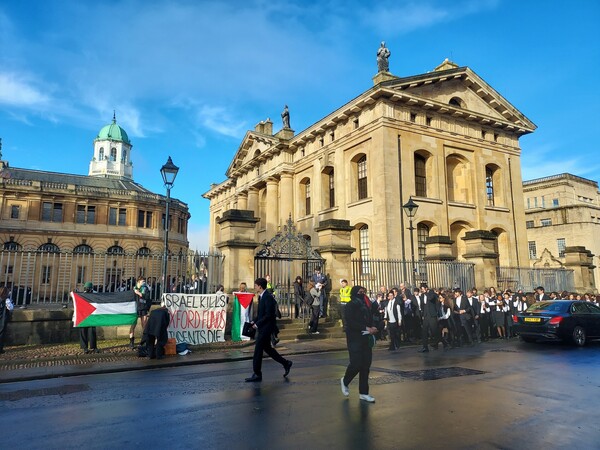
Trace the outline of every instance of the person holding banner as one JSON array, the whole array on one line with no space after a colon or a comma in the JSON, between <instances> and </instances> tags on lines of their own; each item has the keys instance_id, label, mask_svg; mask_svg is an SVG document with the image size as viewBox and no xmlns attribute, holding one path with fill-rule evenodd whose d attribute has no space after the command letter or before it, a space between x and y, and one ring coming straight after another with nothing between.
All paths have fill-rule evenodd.
<instances>
[{"instance_id":1,"label":"person holding banner","mask_svg":"<svg viewBox=\"0 0 600 450\"><path fill-rule=\"evenodd\" d=\"M85 354L92 353L100 353L100 351L97 347L97 334L96 327L79 327L80 348L84 351ZM84 285L83 293L93 293L93 286L92 282L87 281Z\"/></svg>"},{"instance_id":2,"label":"person holding banner","mask_svg":"<svg viewBox=\"0 0 600 450\"><path fill-rule=\"evenodd\" d=\"M242 334L244 323L251 323L254 294L247 292L247 286L245 282L239 284L239 289L237 292L233 292L234 297L232 313L232 325L231 329L232 341L236 342L245 341L249 341L251 338Z\"/></svg>"},{"instance_id":3,"label":"person holding banner","mask_svg":"<svg viewBox=\"0 0 600 450\"><path fill-rule=\"evenodd\" d=\"M141 276L137 278L137 282L134 288L134 296L137 306L137 314L140 319L143 331L145 329L148 318L149 312L152 302L150 289L146 282L145 277ZM137 322L137 320L130 328L129 339L130 337L130 348L135 348L134 339L134 334ZM144 345L146 341L142 340L139 345Z\"/></svg>"},{"instance_id":4,"label":"person holding banner","mask_svg":"<svg viewBox=\"0 0 600 450\"><path fill-rule=\"evenodd\" d=\"M258 277L255 281L255 290L259 297L257 317L252 324L257 331L256 336L255 348L253 358L253 373L251 377L245 379L246 382L258 382L262 381L262 364L263 352L265 352L275 361L279 363L283 366L285 371L283 376L287 377L292 366L292 361L284 359L271 345L271 335L276 325L276 310L277 304L272 294L267 291L267 279Z\"/></svg>"}]
</instances>

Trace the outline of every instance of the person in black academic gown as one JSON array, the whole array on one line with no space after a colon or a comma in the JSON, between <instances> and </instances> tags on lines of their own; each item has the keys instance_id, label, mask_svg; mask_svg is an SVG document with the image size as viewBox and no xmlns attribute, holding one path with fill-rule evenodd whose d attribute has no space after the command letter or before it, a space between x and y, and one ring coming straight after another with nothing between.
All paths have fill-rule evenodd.
<instances>
[{"instance_id":1,"label":"person in black academic gown","mask_svg":"<svg viewBox=\"0 0 600 450\"><path fill-rule=\"evenodd\" d=\"M169 312L166 306L162 305L151 312L144 331L144 339L146 344L147 354L150 359L162 359L164 356L164 348L168 340L168 333L167 331L170 320Z\"/></svg>"},{"instance_id":2,"label":"person in black academic gown","mask_svg":"<svg viewBox=\"0 0 600 450\"><path fill-rule=\"evenodd\" d=\"M257 316L256 320L251 323L256 330L255 347L253 358L253 372L252 376L245 379L246 382L258 382L262 381L262 364L263 352L267 353L272 359L282 365L284 369L284 377L288 376L293 362L284 358L271 346L271 335L276 326L276 316L277 304L275 299L271 293L267 290L267 279L258 277L255 281L255 290L259 297Z\"/></svg>"}]
</instances>

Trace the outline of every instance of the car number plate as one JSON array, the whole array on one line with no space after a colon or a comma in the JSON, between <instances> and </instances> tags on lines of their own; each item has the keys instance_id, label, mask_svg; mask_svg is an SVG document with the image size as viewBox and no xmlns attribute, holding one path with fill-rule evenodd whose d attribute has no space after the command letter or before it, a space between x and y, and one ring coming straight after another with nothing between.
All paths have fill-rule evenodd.
<instances>
[{"instance_id":1,"label":"car number plate","mask_svg":"<svg viewBox=\"0 0 600 450\"><path fill-rule=\"evenodd\" d=\"M526 322L541 322L541 318L533 317L525 317L524 320Z\"/></svg>"}]
</instances>

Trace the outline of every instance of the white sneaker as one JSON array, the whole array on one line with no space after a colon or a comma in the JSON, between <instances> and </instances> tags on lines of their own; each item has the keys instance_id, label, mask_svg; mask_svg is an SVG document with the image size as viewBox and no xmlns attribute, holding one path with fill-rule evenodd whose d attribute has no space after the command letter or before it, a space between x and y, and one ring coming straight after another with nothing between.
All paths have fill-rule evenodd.
<instances>
[{"instance_id":1,"label":"white sneaker","mask_svg":"<svg viewBox=\"0 0 600 450\"><path fill-rule=\"evenodd\" d=\"M344 396L348 397L349 395L349 388L344 384L344 380L343 376L340 380L341 385L341 389Z\"/></svg>"},{"instance_id":2,"label":"white sneaker","mask_svg":"<svg viewBox=\"0 0 600 450\"><path fill-rule=\"evenodd\" d=\"M370 403L374 403L375 402L375 398L367 394L360 394L359 397L360 400L363 400Z\"/></svg>"},{"instance_id":3,"label":"white sneaker","mask_svg":"<svg viewBox=\"0 0 600 450\"><path fill-rule=\"evenodd\" d=\"M315 331L313 334L317 335L321 333L317 332L319 331Z\"/></svg>"}]
</instances>

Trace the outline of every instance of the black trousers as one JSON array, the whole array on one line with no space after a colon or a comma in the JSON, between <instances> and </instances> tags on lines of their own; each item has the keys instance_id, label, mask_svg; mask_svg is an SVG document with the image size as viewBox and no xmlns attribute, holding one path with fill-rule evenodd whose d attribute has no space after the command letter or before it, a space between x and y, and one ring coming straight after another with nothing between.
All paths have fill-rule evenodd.
<instances>
[{"instance_id":1,"label":"black trousers","mask_svg":"<svg viewBox=\"0 0 600 450\"><path fill-rule=\"evenodd\" d=\"M262 364L263 352L267 353L273 360L284 366L288 362L271 346L271 333L264 333L258 332L256 337L255 348L253 358L253 373L259 376L262 376Z\"/></svg>"},{"instance_id":2,"label":"black trousers","mask_svg":"<svg viewBox=\"0 0 600 450\"><path fill-rule=\"evenodd\" d=\"M148 334L145 334L146 346L148 357L151 359L157 358L161 360L164 356L165 352L164 348L167 343L168 339L167 337L160 338L156 336Z\"/></svg>"},{"instance_id":3,"label":"black trousers","mask_svg":"<svg viewBox=\"0 0 600 450\"><path fill-rule=\"evenodd\" d=\"M429 339L432 338L432 345L437 346L440 340L440 331L438 325L438 321L436 317L424 317L422 324L422 342L423 348L427 348L428 346Z\"/></svg>"},{"instance_id":4,"label":"black trousers","mask_svg":"<svg viewBox=\"0 0 600 450\"><path fill-rule=\"evenodd\" d=\"M397 322L392 323L388 321L388 331L390 338L390 342L389 349L391 350L395 350L399 348L400 344L400 327L399 327Z\"/></svg>"},{"instance_id":5,"label":"black trousers","mask_svg":"<svg viewBox=\"0 0 600 450\"><path fill-rule=\"evenodd\" d=\"M369 395L369 389L368 380L372 358L372 350L367 343L362 345L349 344L348 348L350 361L345 373L343 380L345 386L348 386L358 373L359 377L359 394Z\"/></svg>"},{"instance_id":6,"label":"black trousers","mask_svg":"<svg viewBox=\"0 0 600 450\"><path fill-rule=\"evenodd\" d=\"M80 345L81 350L88 350L86 349L95 350L97 347L97 338L96 327L82 327L79 329Z\"/></svg>"},{"instance_id":7,"label":"black trousers","mask_svg":"<svg viewBox=\"0 0 600 450\"><path fill-rule=\"evenodd\" d=\"M320 309L320 306L313 306L311 307L312 311L312 314L311 319L309 323L310 328L310 332L314 332L313 333L318 331L318 325Z\"/></svg>"},{"instance_id":8,"label":"black trousers","mask_svg":"<svg viewBox=\"0 0 600 450\"><path fill-rule=\"evenodd\" d=\"M342 303L341 301L338 305L338 309L340 316L342 320L343 329L345 332L346 327L346 323L345 310L347 303Z\"/></svg>"},{"instance_id":9,"label":"black trousers","mask_svg":"<svg viewBox=\"0 0 600 450\"><path fill-rule=\"evenodd\" d=\"M9 312L5 311L4 310L4 315L0 315L0 351L3 351L4 343L4 337L6 333L7 325L6 325L8 321L6 315Z\"/></svg>"}]
</instances>

